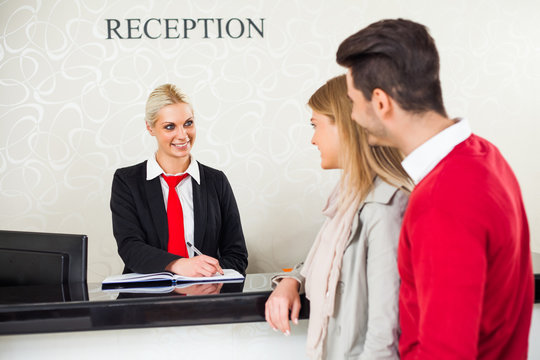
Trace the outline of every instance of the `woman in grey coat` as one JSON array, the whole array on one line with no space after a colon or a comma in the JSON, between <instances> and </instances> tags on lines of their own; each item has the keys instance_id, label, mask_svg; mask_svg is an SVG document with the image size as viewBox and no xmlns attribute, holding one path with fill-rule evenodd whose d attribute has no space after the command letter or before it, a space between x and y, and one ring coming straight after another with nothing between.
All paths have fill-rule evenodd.
<instances>
[{"instance_id":1,"label":"woman in grey coat","mask_svg":"<svg viewBox=\"0 0 540 360\"><path fill-rule=\"evenodd\" d=\"M300 308L299 293L305 291L310 303L310 315L306 348L309 356L314 359L398 359L398 305L399 277L397 267L397 247L402 218L405 210L411 185L408 177L401 166L402 155L396 150L385 146L370 147L364 130L351 119L351 104L347 97L346 79L343 75L330 80L313 94L308 103L313 112L311 122L314 129L312 143L317 146L321 154L321 168L326 169L342 169L343 173L339 182L329 198L323 213L326 219L305 261L289 273L279 274L273 278L277 285L266 304L266 319L272 327L288 335L290 331L289 318L296 324Z\"/></svg>"}]
</instances>

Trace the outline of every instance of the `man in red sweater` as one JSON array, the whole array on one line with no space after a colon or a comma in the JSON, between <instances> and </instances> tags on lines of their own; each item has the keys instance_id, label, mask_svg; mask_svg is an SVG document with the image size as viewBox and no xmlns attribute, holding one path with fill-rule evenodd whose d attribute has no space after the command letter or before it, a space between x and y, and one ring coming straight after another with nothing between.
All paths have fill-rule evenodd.
<instances>
[{"instance_id":1,"label":"man in red sweater","mask_svg":"<svg viewBox=\"0 0 540 360\"><path fill-rule=\"evenodd\" d=\"M400 292L400 323L402 332L399 346L402 359L526 359L534 293L528 226L519 185L511 169L496 147L484 139L472 134L467 119L449 119L444 108L439 77L439 59L434 41L424 26L407 20L399 19L379 21L351 36L340 45L337 54L337 62L347 68L348 94L353 104L352 118L368 130L370 144L396 146L406 155L402 165L416 185L411 195L403 222L398 254L398 265L402 280Z\"/></svg>"}]
</instances>

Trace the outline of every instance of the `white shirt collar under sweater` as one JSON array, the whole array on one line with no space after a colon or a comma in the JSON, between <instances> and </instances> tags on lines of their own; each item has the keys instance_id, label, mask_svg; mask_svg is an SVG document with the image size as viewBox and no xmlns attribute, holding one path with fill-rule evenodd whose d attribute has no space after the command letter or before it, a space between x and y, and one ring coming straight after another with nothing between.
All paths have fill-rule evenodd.
<instances>
[{"instance_id":1,"label":"white shirt collar under sweater","mask_svg":"<svg viewBox=\"0 0 540 360\"><path fill-rule=\"evenodd\" d=\"M429 139L409 154L402 162L403 167L416 185L428 174L434 169L436 165L452 151L454 147L468 138L472 133L467 119L457 118L455 124L445 129Z\"/></svg>"},{"instance_id":2,"label":"white shirt collar under sweater","mask_svg":"<svg viewBox=\"0 0 540 360\"><path fill-rule=\"evenodd\" d=\"M158 163L154 153L154 155L149 158L147 162L147 173L146 180L151 180L160 175L165 173ZM200 185L200 174L198 165L193 155L190 155L190 160L191 158L190 164L187 169L185 173L187 173ZM165 174L168 175L181 175L182 173L177 174Z\"/></svg>"}]
</instances>

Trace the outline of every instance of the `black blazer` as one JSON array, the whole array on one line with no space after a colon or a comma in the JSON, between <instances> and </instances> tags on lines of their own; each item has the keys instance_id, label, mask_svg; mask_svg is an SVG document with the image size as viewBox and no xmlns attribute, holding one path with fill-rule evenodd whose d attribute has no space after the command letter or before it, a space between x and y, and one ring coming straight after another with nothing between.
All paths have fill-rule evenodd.
<instances>
[{"instance_id":1,"label":"black blazer","mask_svg":"<svg viewBox=\"0 0 540 360\"><path fill-rule=\"evenodd\" d=\"M113 232L117 242L119 254L125 264L124 273L131 272L147 273L163 271L170 262L181 257L167 252L168 238L167 216L159 177L146 181L146 161L133 166L119 169L115 172L112 187L110 206L112 213ZM218 259L222 268L232 268L244 274L247 266L247 252L238 209L232 189L224 173L199 163L200 177L200 185L192 179L194 212L194 245L204 254Z\"/></svg>"}]
</instances>

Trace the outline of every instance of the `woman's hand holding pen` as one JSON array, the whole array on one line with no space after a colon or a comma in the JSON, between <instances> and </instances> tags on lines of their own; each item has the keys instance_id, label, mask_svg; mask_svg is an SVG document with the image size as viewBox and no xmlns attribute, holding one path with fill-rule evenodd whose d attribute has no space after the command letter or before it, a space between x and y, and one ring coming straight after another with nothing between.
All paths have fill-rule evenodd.
<instances>
[{"instance_id":1,"label":"woman's hand holding pen","mask_svg":"<svg viewBox=\"0 0 540 360\"><path fill-rule=\"evenodd\" d=\"M292 278L283 278L274 290L268 299L265 306L265 316L266 320L274 330L280 330L286 335L290 335L289 314L290 310L290 318L296 325L298 322L298 317L301 306L299 294L299 285L298 281Z\"/></svg>"},{"instance_id":2,"label":"woman's hand holding pen","mask_svg":"<svg viewBox=\"0 0 540 360\"><path fill-rule=\"evenodd\" d=\"M223 274L223 271L217 259L204 255L199 255L192 258L181 258L169 263L165 270L172 272L179 275L194 277L206 277L215 275L216 273Z\"/></svg>"}]
</instances>

